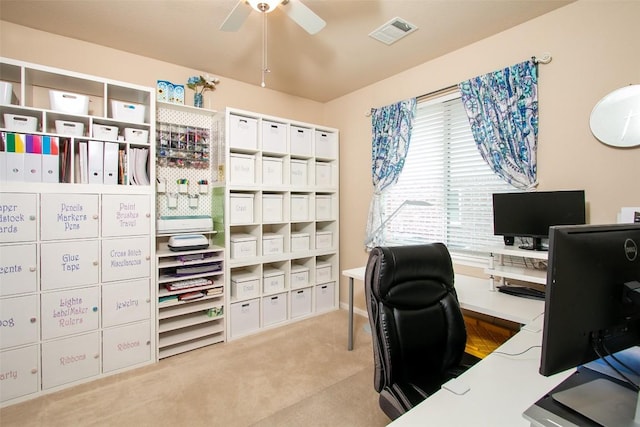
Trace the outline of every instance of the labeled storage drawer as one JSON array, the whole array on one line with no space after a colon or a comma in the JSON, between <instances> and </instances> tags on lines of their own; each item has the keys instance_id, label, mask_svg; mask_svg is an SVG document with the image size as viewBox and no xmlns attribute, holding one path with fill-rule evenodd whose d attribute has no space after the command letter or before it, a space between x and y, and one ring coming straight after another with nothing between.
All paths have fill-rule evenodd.
<instances>
[{"instance_id":1,"label":"labeled storage drawer","mask_svg":"<svg viewBox=\"0 0 640 427\"><path fill-rule=\"evenodd\" d=\"M291 221L307 221L309 218L309 195L292 194L290 198L290 203L291 207L290 211Z\"/></svg>"},{"instance_id":2,"label":"labeled storage drawer","mask_svg":"<svg viewBox=\"0 0 640 427\"><path fill-rule=\"evenodd\" d=\"M315 286L315 308L316 312L320 312L332 309L335 307L335 282L331 282Z\"/></svg>"},{"instance_id":3,"label":"labeled storage drawer","mask_svg":"<svg viewBox=\"0 0 640 427\"><path fill-rule=\"evenodd\" d=\"M98 194L41 194L41 236L42 240L50 240L84 238L98 238L98 233L99 221L98 198Z\"/></svg>"},{"instance_id":4,"label":"labeled storage drawer","mask_svg":"<svg viewBox=\"0 0 640 427\"><path fill-rule=\"evenodd\" d=\"M228 127L230 148L234 148L256 150L257 148L257 119L233 115L228 116L229 123Z\"/></svg>"},{"instance_id":5,"label":"labeled storage drawer","mask_svg":"<svg viewBox=\"0 0 640 427\"><path fill-rule=\"evenodd\" d=\"M327 262L317 262L316 267L316 283L320 284L325 283L331 281L332 277L332 267L331 263Z\"/></svg>"},{"instance_id":6,"label":"labeled storage drawer","mask_svg":"<svg viewBox=\"0 0 640 427\"><path fill-rule=\"evenodd\" d=\"M305 128L291 125L290 128L290 153L293 155L308 156L312 156L312 144L311 129Z\"/></svg>"},{"instance_id":7,"label":"labeled storage drawer","mask_svg":"<svg viewBox=\"0 0 640 427\"><path fill-rule=\"evenodd\" d=\"M230 313L230 333L231 337L236 337L248 334L259 329L260 323L260 305L258 299L231 304Z\"/></svg>"},{"instance_id":8,"label":"labeled storage drawer","mask_svg":"<svg viewBox=\"0 0 640 427\"><path fill-rule=\"evenodd\" d=\"M233 259L237 259L255 257L257 256L257 237L247 234L238 233L230 236L231 256L229 256Z\"/></svg>"},{"instance_id":9,"label":"labeled storage drawer","mask_svg":"<svg viewBox=\"0 0 640 427\"><path fill-rule=\"evenodd\" d=\"M37 295L19 296L0 300L0 349L4 349L15 346L35 343L38 341L39 321L40 317L38 312Z\"/></svg>"},{"instance_id":10,"label":"labeled storage drawer","mask_svg":"<svg viewBox=\"0 0 640 427\"><path fill-rule=\"evenodd\" d=\"M99 240L80 240L69 242L53 242L41 244L41 258L48 261L41 263L41 284L42 290L59 289L83 285L93 285L99 283Z\"/></svg>"},{"instance_id":11,"label":"labeled storage drawer","mask_svg":"<svg viewBox=\"0 0 640 427\"><path fill-rule=\"evenodd\" d=\"M332 187L332 167L330 163L322 162L315 162L315 182L316 186L321 187Z\"/></svg>"},{"instance_id":12,"label":"labeled storage drawer","mask_svg":"<svg viewBox=\"0 0 640 427\"><path fill-rule=\"evenodd\" d=\"M293 264L291 268L290 278L291 288L293 289L303 287L309 285L309 268L301 265L297 265Z\"/></svg>"},{"instance_id":13,"label":"labeled storage drawer","mask_svg":"<svg viewBox=\"0 0 640 427\"><path fill-rule=\"evenodd\" d=\"M38 391L39 368L38 357L40 348L36 345L27 347L5 351L0 353L0 363L3 375L0 376L0 402L4 402L19 397L34 393Z\"/></svg>"},{"instance_id":14,"label":"labeled storage drawer","mask_svg":"<svg viewBox=\"0 0 640 427\"><path fill-rule=\"evenodd\" d=\"M259 295L259 277L255 274L251 272L237 272L231 274L231 295L232 299L237 300L252 298Z\"/></svg>"},{"instance_id":15,"label":"labeled storage drawer","mask_svg":"<svg viewBox=\"0 0 640 427\"><path fill-rule=\"evenodd\" d=\"M150 277L151 253L150 242L149 237L135 237L127 239L106 239L102 240L102 282L106 282L146 277Z\"/></svg>"},{"instance_id":16,"label":"labeled storage drawer","mask_svg":"<svg viewBox=\"0 0 640 427\"><path fill-rule=\"evenodd\" d=\"M248 224L254 222L254 195L245 193L233 193L229 195L230 204L229 208L230 224Z\"/></svg>"},{"instance_id":17,"label":"labeled storage drawer","mask_svg":"<svg viewBox=\"0 0 640 427\"><path fill-rule=\"evenodd\" d=\"M47 389L98 375L100 371L100 335L97 331L91 333L42 343L42 389Z\"/></svg>"},{"instance_id":18,"label":"labeled storage drawer","mask_svg":"<svg viewBox=\"0 0 640 427\"><path fill-rule=\"evenodd\" d=\"M280 254L284 252L284 236L280 234L272 233L263 233L263 238L262 255L269 255Z\"/></svg>"},{"instance_id":19,"label":"labeled storage drawer","mask_svg":"<svg viewBox=\"0 0 640 427\"><path fill-rule=\"evenodd\" d=\"M134 281L120 282L102 286L102 323L104 327L109 327L142 320L150 318L150 296L149 279L140 279Z\"/></svg>"},{"instance_id":20,"label":"labeled storage drawer","mask_svg":"<svg viewBox=\"0 0 640 427\"><path fill-rule=\"evenodd\" d=\"M267 157L262 157L262 185L272 185L279 186L283 184L283 159L279 158Z\"/></svg>"},{"instance_id":21,"label":"labeled storage drawer","mask_svg":"<svg viewBox=\"0 0 640 427\"><path fill-rule=\"evenodd\" d=\"M284 198L282 194L262 194L262 222L266 223L283 222L283 202Z\"/></svg>"},{"instance_id":22,"label":"labeled storage drawer","mask_svg":"<svg viewBox=\"0 0 640 427\"><path fill-rule=\"evenodd\" d=\"M75 289L45 293L41 294L42 332L42 339L47 340L77 333L86 332L98 329L99 323L100 292L98 286L93 286L95 287Z\"/></svg>"},{"instance_id":23,"label":"labeled storage drawer","mask_svg":"<svg viewBox=\"0 0 640 427\"><path fill-rule=\"evenodd\" d=\"M316 203L315 207L316 211L316 220L328 220L333 219L332 210L332 199L330 195L316 195Z\"/></svg>"},{"instance_id":24,"label":"labeled storage drawer","mask_svg":"<svg viewBox=\"0 0 640 427\"><path fill-rule=\"evenodd\" d=\"M287 302L286 293L279 294L265 297L262 298L263 326L267 326L279 323L287 320Z\"/></svg>"},{"instance_id":25,"label":"labeled storage drawer","mask_svg":"<svg viewBox=\"0 0 640 427\"><path fill-rule=\"evenodd\" d=\"M2 274L0 274L0 296L5 296L33 292L37 291L37 268L38 264L36 248L36 244L26 244L28 245L0 246L0 264L2 267Z\"/></svg>"},{"instance_id":26,"label":"labeled storage drawer","mask_svg":"<svg viewBox=\"0 0 640 427\"><path fill-rule=\"evenodd\" d=\"M263 293L270 293L283 291L285 288L285 284L284 271L278 269L272 268L265 268L263 272Z\"/></svg>"},{"instance_id":27,"label":"labeled storage drawer","mask_svg":"<svg viewBox=\"0 0 640 427\"><path fill-rule=\"evenodd\" d=\"M305 288L291 291L291 317L293 318L302 316L307 315L311 313L312 305L312 296L310 288Z\"/></svg>"},{"instance_id":28,"label":"labeled storage drawer","mask_svg":"<svg viewBox=\"0 0 640 427\"><path fill-rule=\"evenodd\" d=\"M5 217L5 222L10 224L3 227L3 231L0 235L0 243L35 241L37 234L37 221L38 217L37 202L37 196L33 194L9 193L2 193L0 196L0 209Z\"/></svg>"},{"instance_id":29,"label":"labeled storage drawer","mask_svg":"<svg viewBox=\"0 0 640 427\"><path fill-rule=\"evenodd\" d=\"M316 249L330 249L333 245L333 233L330 231L317 231L315 239L316 239L315 244Z\"/></svg>"},{"instance_id":30,"label":"labeled storage drawer","mask_svg":"<svg viewBox=\"0 0 640 427\"><path fill-rule=\"evenodd\" d=\"M255 184L255 167L256 159L255 155L232 153L229 156L229 182L232 184L247 184L251 185Z\"/></svg>"},{"instance_id":31,"label":"labeled storage drawer","mask_svg":"<svg viewBox=\"0 0 640 427\"><path fill-rule=\"evenodd\" d=\"M150 325L148 321L120 327L104 330L102 343L103 349L103 372L108 372L146 362L151 361L151 338Z\"/></svg>"},{"instance_id":32,"label":"labeled storage drawer","mask_svg":"<svg viewBox=\"0 0 640 427\"><path fill-rule=\"evenodd\" d=\"M308 185L308 164L306 160L290 159L290 182L291 186L296 187L304 187Z\"/></svg>"},{"instance_id":33,"label":"labeled storage drawer","mask_svg":"<svg viewBox=\"0 0 640 427\"><path fill-rule=\"evenodd\" d=\"M151 206L150 198L145 195L102 195L102 236L107 237L141 235L148 235L151 230Z\"/></svg>"},{"instance_id":34,"label":"labeled storage drawer","mask_svg":"<svg viewBox=\"0 0 640 427\"><path fill-rule=\"evenodd\" d=\"M309 233L304 233L298 232L300 233L291 233L291 252L295 252L308 251L310 248L310 240Z\"/></svg>"},{"instance_id":35,"label":"labeled storage drawer","mask_svg":"<svg viewBox=\"0 0 640 427\"><path fill-rule=\"evenodd\" d=\"M286 153L286 125L282 123L277 123L264 120L262 122L262 151L267 152L282 153Z\"/></svg>"}]
</instances>

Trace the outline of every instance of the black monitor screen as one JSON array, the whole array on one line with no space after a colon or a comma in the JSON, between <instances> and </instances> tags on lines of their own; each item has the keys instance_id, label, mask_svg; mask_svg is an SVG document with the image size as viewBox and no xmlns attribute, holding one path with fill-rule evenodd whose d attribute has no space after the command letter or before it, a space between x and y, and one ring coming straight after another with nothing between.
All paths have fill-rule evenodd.
<instances>
[{"instance_id":1,"label":"black monitor screen","mask_svg":"<svg viewBox=\"0 0 640 427\"><path fill-rule=\"evenodd\" d=\"M585 224L585 195L584 190L570 190L566 191L550 191L507 193L493 193L493 208L494 234L511 237L531 237L540 239L548 237L550 226L559 225L568 225ZM531 249L540 249L539 240L537 246Z\"/></svg>"},{"instance_id":2,"label":"black monitor screen","mask_svg":"<svg viewBox=\"0 0 640 427\"><path fill-rule=\"evenodd\" d=\"M640 286L640 224L618 224L614 225L551 226L550 233L542 350L540 373L546 376L586 363L599 358L593 346L603 344L607 351L615 352L640 343L638 331L640 312L637 300L640 290L629 291Z\"/></svg>"}]
</instances>

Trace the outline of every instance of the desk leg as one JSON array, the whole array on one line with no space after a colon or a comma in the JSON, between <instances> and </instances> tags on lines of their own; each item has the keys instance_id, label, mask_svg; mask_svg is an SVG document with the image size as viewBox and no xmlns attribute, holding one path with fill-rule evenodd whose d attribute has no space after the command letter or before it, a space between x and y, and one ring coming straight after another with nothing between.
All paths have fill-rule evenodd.
<instances>
[{"instance_id":1,"label":"desk leg","mask_svg":"<svg viewBox=\"0 0 640 427\"><path fill-rule=\"evenodd\" d=\"M353 348L353 302L354 282L354 278L349 278L349 318L348 341L348 346L347 348L350 352Z\"/></svg>"}]
</instances>

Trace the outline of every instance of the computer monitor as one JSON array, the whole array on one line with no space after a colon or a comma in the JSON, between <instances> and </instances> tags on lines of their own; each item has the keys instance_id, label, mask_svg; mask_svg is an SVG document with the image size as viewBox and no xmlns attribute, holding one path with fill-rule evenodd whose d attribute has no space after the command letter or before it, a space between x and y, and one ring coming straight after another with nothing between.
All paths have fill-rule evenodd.
<instances>
[{"instance_id":1,"label":"computer monitor","mask_svg":"<svg viewBox=\"0 0 640 427\"><path fill-rule=\"evenodd\" d=\"M640 224L617 224L610 225L554 226L550 228L549 251L540 374L547 376L584 364L599 358L604 354L614 353L632 346L640 345ZM622 393L628 395L629 390L620 389ZM612 401L616 401L617 397L612 397Z\"/></svg>"},{"instance_id":2,"label":"computer monitor","mask_svg":"<svg viewBox=\"0 0 640 427\"><path fill-rule=\"evenodd\" d=\"M548 238L549 226L560 225L585 224L585 190L557 190L555 191L493 193L493 212L494 234L504 236L506 242L516 237L533 237L533 244L520 247L524 249L543 250L542 239Z\"/></svg>"}]
</instances>

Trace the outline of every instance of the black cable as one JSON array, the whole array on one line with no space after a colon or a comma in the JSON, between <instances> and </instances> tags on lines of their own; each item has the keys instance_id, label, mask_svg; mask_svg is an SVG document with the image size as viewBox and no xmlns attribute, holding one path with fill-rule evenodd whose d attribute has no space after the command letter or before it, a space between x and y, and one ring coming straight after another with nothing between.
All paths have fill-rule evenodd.
<instances>
[{"instance_id":1,"label":"black cable","mask_svg":"<svg viewBox=\"0 0 640 427\"><path fill-rule=\"evenodd\" d=\"M605 355L603 356L598 346L599 344L604 347L600 338L593 341L592 347L594 351L598 356L600 358L612 369L626 381L636 392L640 392L640 387L630 379L616 367L611 364L606 358Z\"/></svg>"},{"instance_id":2,"label":"black cable","mask_svg":"<svg viewBox=\"0 0 640 427\"><path fill-rule=\"evenodd\" d=\"M604 342L602 342L602 346L606 353L619 364L636 375L640 377L640 373L617 358L615 355L611 353Z\"/></svg>"}]
</instances>

